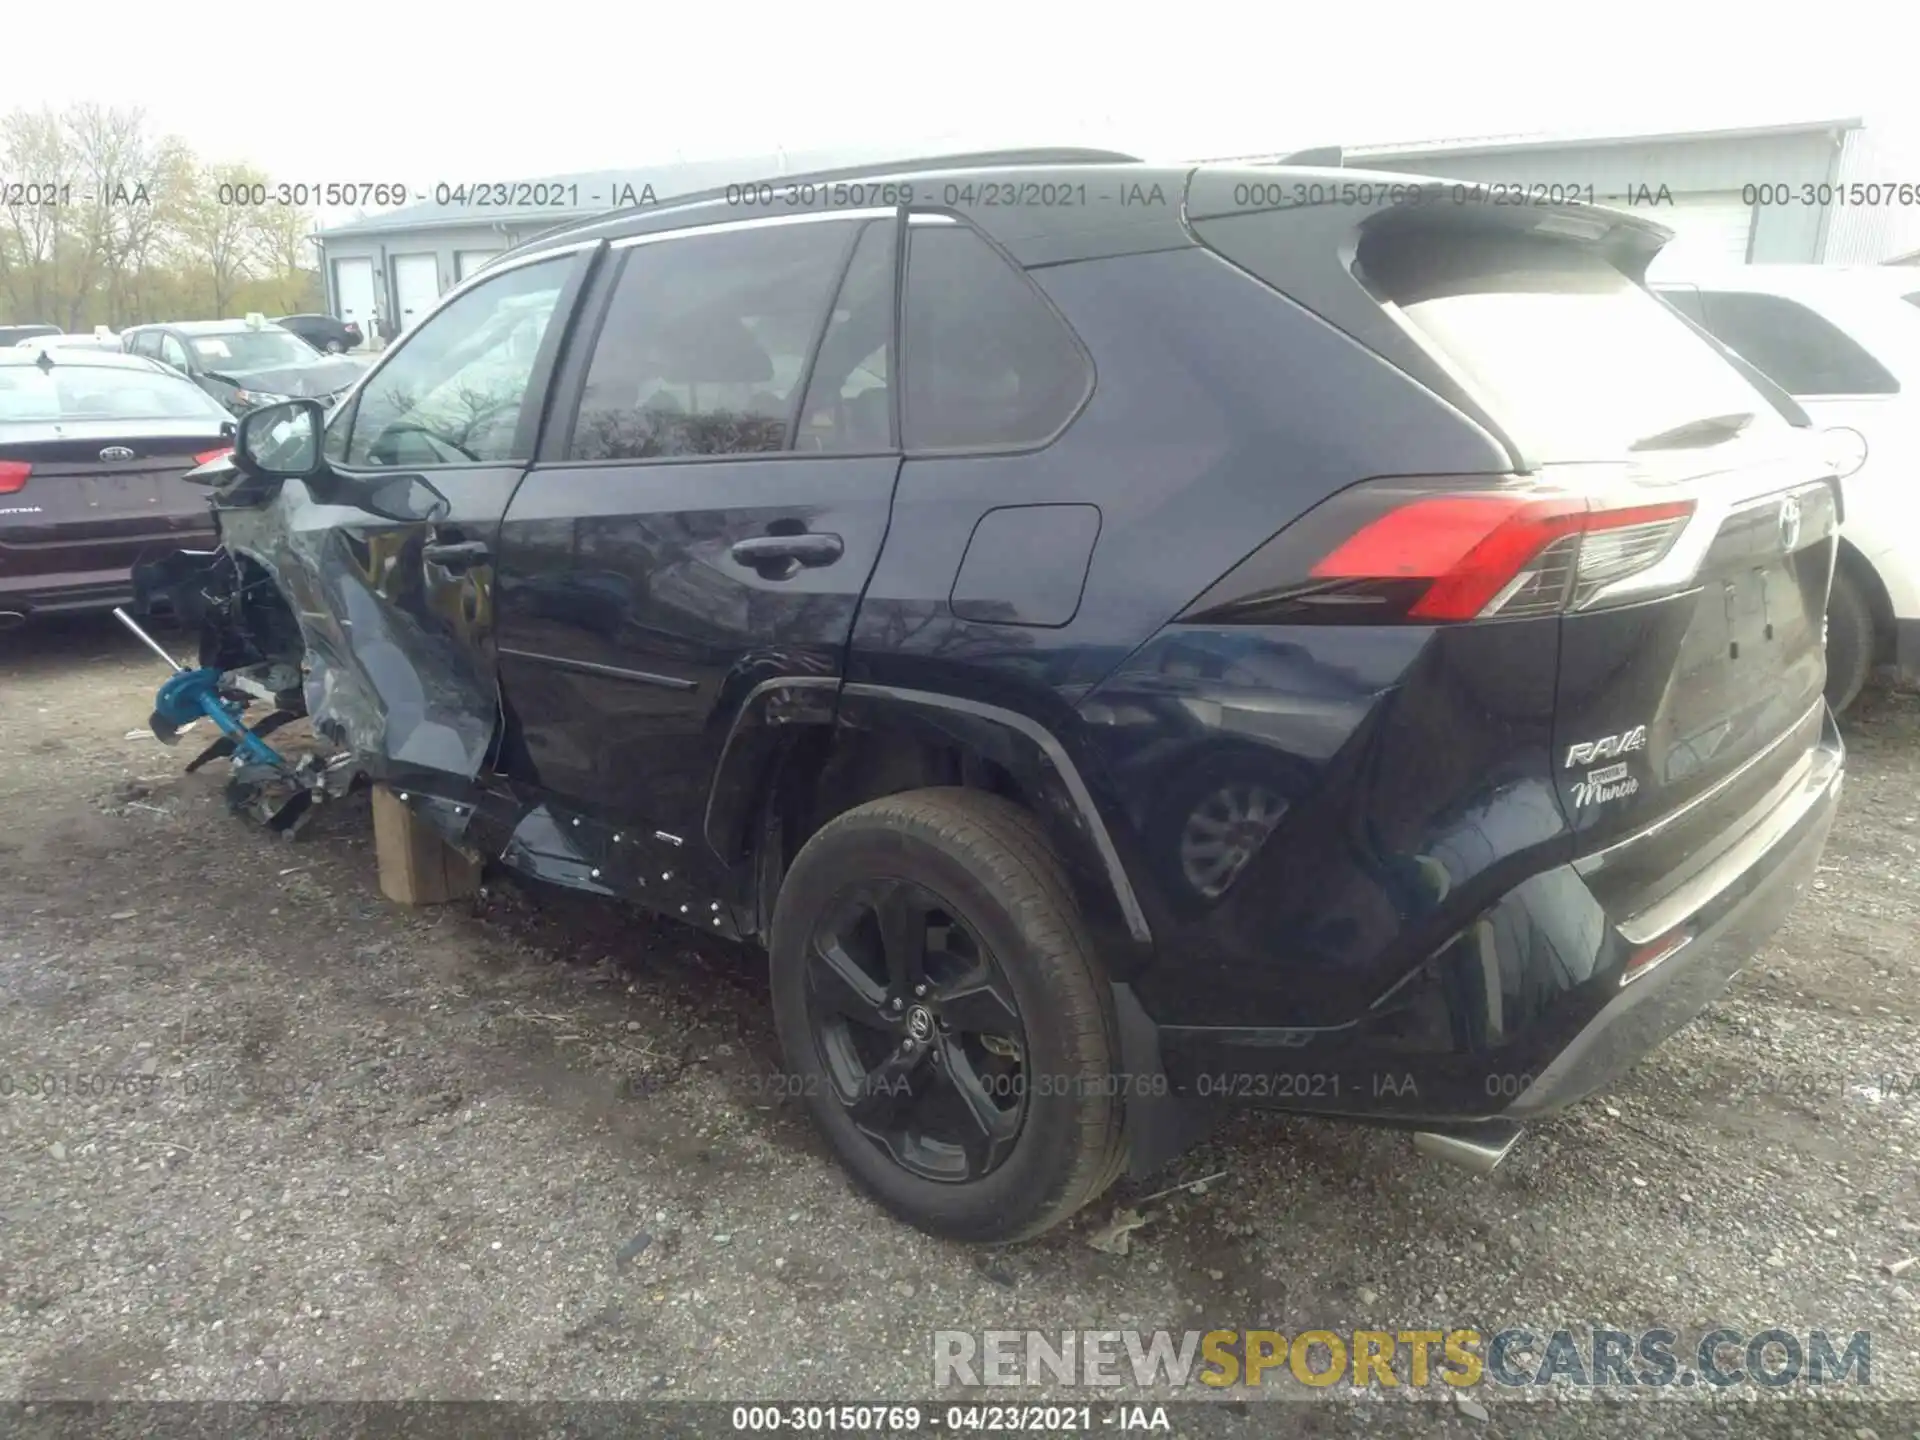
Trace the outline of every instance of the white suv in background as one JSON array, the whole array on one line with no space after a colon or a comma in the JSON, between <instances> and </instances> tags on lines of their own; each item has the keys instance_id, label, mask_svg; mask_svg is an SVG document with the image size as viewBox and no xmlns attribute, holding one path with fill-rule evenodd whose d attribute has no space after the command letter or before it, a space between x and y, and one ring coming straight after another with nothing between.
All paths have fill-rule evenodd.
<instances>
[{"instance_id":1,"label":"white suv in background","mask_svg":"<svg viewBox=\"0 0 1920 1440\"><path fill-rule=\"evenodd\" d=\"M1843 480L1844 530L1828 613L1828 699L1837 712L1851 703L1875 665L1892 665L1908 681L1920 680L1920 270L1896 266L1759 265L1662 276L1651 288L1794 396L1817 426L1833 429L1860 467Z\"/></svg>"}]
</instances>

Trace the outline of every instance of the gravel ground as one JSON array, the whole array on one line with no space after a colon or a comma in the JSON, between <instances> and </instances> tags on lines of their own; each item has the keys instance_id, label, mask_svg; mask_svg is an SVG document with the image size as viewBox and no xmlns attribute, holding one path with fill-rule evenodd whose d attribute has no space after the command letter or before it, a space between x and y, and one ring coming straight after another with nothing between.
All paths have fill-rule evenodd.
<instances>
[{"instance_id":1,"label":"gravel ground","mask_svg":"<svg viewBox=\"0 0 1920 1440\"><path fill-rule=\"evenodd\" d=\"M1920 1251L1914 1159L1920 1155L1920 886L1920 697L1872 695L1850 723L1847 797L1814 890L1725 999L1605 1096L1533 1131L1486 1181L1415 1157L1402 1136L1240 1114L1159 1178L1121 1187L1066 1228L1027 1246L985 1252L932 1241L855 1196L779 1084L761 967L748 953L610 905L494 879L473 904L409 911L379 896L364 796L332 809L289 845L225 814L219 773L181 774L189 753L138 737L160 669L109 623L70 623L0 638L0 1386L14 1399L903 1399L931 1397L933 1330L1480 1327L1872 1331L1872 1387L1793 1409L1783 1434L1908 1435L1920 1430L1919 1266L1896 1279L1882 1267ZM1468 1405L1296 1404L1279 1412L1298 1433L1326 1433L1363 1411L1367 1433L1598 1433L1617 1407L1577 1404L1552 1415L1489 1385ZM1744 1386L1707 1402L1697 1389L1636 1410L1630 1433L1752 1433L1788 1410ZM1122 1257L1087 1242L1127 1204L1149 1215ZM1145 1201L1152 1190L1219 1172L1207 1185ZM1179 1414L1182 1434L1214 1420Z\"/></svg>"}]
</instances>

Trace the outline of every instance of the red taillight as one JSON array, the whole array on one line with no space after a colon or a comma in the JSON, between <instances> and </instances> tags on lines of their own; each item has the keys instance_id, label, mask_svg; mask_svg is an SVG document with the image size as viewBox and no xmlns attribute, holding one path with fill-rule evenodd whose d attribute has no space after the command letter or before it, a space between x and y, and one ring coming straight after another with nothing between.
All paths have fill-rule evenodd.
<instances>
[{"instance_id":1,"label":"red taillight","mask_svg":"<svg viewBox=\"0 0 1920 1440\"><path fill-rule=\"evenodd\" d=\"M196 467L227 456L232 453L233 446L224 446L194 455L194 462Z\"/></svg>"},{"instance_id":2,"label":"red taillight","mask_svg":"<svg viewBox=\"0 0 1920 1440\"><path fill-rule=\"evenodd\" d=\"M0 461L0 494L8 494L15 493L23 489L33 468L28 462Z\"/></svg>"},{"instance_id":3,"label":"red taillight","mask_svg":"<svg viewBox=\"0 0 1920 1440\"><path fill-rule=\"evenodd\" d=\"M1419 497L1372 520L1317 562L1309 572L1315 580L1424 580L1430 583L1405 611L1409 619L1459 621L1490 614L1540 614L1562 609L1578 583L1615 579L1658 561L1694 510L1693 501L1680 501L1615 509L1595 509L1582 497L1530 498L1522 494L1468 493ZM1604 546L1590 558L1586 548L1593 537L1633 531L1635 543Z\"/></svg>"}]
</instances>

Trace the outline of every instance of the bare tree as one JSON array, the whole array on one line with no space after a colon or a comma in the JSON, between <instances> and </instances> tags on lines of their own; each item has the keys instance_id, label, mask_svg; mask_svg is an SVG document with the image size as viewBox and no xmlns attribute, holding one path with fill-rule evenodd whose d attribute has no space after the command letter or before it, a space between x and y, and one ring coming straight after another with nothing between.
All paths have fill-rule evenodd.
<instances>
[{"instance_id":1,"label":"bare tree","mask_svg":"<svg viewBox=\"0 0 1920 1440\"><path fill-rule=\"evenodd\" d=\"M8 188L0 198L0 319L55 323L70 331L103 322L117 327L146 320L222 317L242 308L304 309L319 286L309 215L295 208L251 203L261 192L241 188L265 183L257 168L232 164L204 166L178 138L152 136L140 111L81 103L63 111L19 109L0 115L0 174Z\"/></svg>"},{"instance_id":2,"label":"bare tree","mask_svg":"<svg viewBox=\"0 0 1920 1440\"><path fill-rule=\"evenodd\" d=\"M0 121L0 174L21 188L20 203L6 205L4 239L0 244L0 282L5 284L11 310L19 316L43 323L49 315L63 312L60 268L63 255L68 206L61 203L74 169L74 158L60 119L50 110L35 112L16 110Z\"/></svg>"},{"instance_id":3,"label":"bare tree","mask_svg":"<svg viewBox=\"0 0 1920 1440\"><path fill-rule=\"evenodd\" d=\"M262 173L245 165L220 164L201 168L196 189L183 209L178 251L181 258L201 271L210 283L214 316L224 318L241 283L252 277L256 248L255 208L249 203L236 203L233 196L247 197L254 185L267 183Z\"/></svg>"}]
</instances>

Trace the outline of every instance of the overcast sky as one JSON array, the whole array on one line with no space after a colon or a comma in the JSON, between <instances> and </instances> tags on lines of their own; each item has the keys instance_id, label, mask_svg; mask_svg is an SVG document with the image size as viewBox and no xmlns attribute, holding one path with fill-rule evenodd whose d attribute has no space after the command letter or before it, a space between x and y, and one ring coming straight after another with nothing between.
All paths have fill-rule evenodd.
<instances>
[{"instance_id":1,"label":"overcast sky","mask_svg":"<svg viewBox=\"0 0 1920 1440\"><path fill-rule=\"evenodd\" d=\"M94 100L144 107L156 131L177 132L206 158L253 161L277 180L395 180L419 186L878 142L951 148L1006 144L1099 143L1167 160L1301 147L1560 129L1666 129L1847 116L1920 121L1920 89L1896 6L1779 12L1644 3L1376 5L1047 5L1044 0L801 4L541 0L538 4L407 5L398 0L309 0L206 12L143 0L7 0L0 45L7 80L0 108Z\"/></svg>"}]
</instances>

